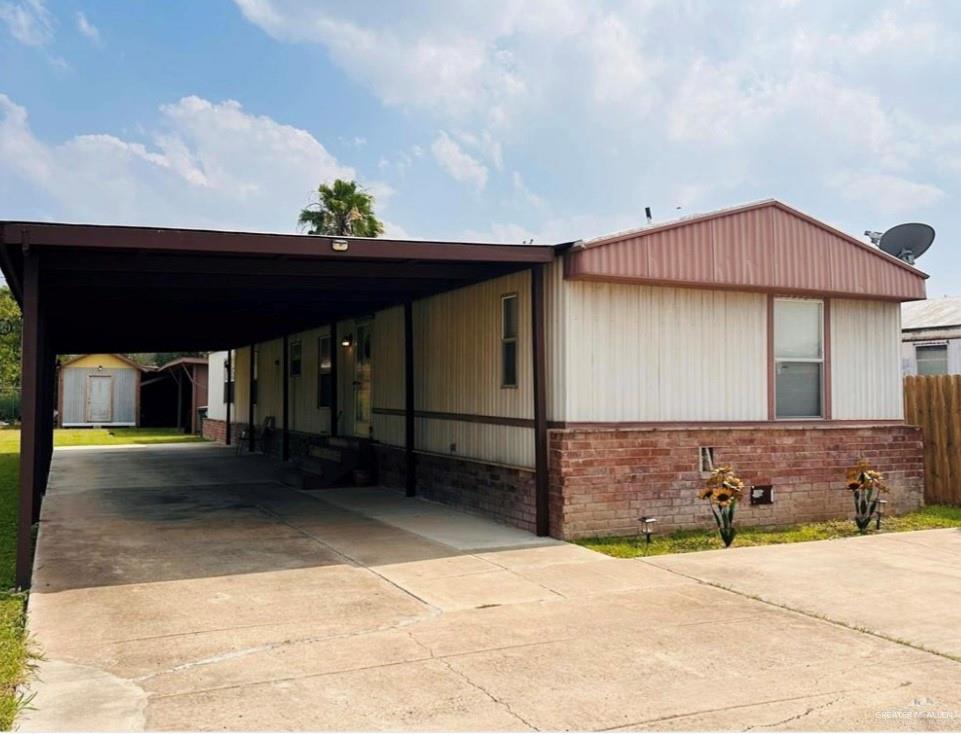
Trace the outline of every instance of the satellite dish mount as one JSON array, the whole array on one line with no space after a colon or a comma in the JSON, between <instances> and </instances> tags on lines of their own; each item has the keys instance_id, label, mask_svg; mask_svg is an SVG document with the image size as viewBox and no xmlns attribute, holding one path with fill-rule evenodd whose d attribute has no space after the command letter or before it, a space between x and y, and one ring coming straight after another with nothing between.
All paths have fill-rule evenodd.
<instances>
[{"instance_id":1,"label":"satellite dish mount","mask_svg":"<svg viewBox=\"0 0 961 735\"><path fill-rule=\"evenodd\" d=\"M905 223L891 228L882 234L877 244L881 250L913 266L916 259L926 252L935 238L935 231L930 225L919 223ZM877 233L865 233L871 236Z\"/></svg>"}]
</instances>

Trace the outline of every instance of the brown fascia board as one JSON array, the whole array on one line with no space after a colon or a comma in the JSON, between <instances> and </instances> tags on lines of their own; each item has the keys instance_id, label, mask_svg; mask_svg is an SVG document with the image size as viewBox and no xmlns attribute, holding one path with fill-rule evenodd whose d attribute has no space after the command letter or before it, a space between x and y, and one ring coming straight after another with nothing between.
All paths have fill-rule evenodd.
<instances>
[{"instance_id":1,"label":"brown fascia board","mask_svg":"<svg viewBox=\"0 0 961 735\"><path fill-rule=\"evenodd\" d=\"M321 236L297 234L281 234L104 225L5 221L1 223L3 243L13 245L47 246L235 254L282 255L336 259L372 259L535 263L549 263L555 256L555 245L498 244L467 242ZM346 241L348 249L342 252L333 250L333 241Z\"/></svg>"}]
</instances>

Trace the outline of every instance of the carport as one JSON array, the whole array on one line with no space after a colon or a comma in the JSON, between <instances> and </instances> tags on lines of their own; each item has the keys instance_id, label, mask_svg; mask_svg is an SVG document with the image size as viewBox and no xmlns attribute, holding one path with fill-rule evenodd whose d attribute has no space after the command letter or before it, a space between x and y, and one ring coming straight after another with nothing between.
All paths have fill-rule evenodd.
<instances>
[{"instance_id":1,"label":"carport","mask_svg":"<svg viewBox=\"0 0 961 735\"><path fill-rule=\"evenodd\" d=\"M524 269L530 271L532 302L533 411L535 440L536 524L539 536L548 534L548 502L543 265L553 259L558 246L374 239L32 222L0 222L0 266L23 313L22 398L17 584L28 587L31 575L31 527L38 519L53 450L54 374L57 354L80 352L119 352L226 349L281 337L290 332L404 304L405 324L405 452L408 495L415 494L413 343L411 303L418 299ZM287 410L280 427L283 446L287 443Z\"/></svg>"}]
</instances>

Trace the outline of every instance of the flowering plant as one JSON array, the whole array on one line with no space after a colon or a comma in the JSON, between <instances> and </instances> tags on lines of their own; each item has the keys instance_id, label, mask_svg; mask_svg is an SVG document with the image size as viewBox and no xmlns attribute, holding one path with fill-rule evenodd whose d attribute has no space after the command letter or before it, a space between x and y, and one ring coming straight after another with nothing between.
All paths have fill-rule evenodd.
<instances>
[{"instance_id":1,"label":"flowering plant","mask_svg":"<svg viewBox=\"0 0 961 735\"><path fill-rule=\"evenodd\" d=\"M853 494L855 509L855 521L860 533L865 533L872 519L877 512L881 493L887 490L883 475L876 470L872 469L866 460L862 459L855 465L847 471L847 487Z\"/></svg>"},{"instance_id":2,"label":"flowering plant","mask_svg":"<svg viewBox=\"0 0 961 735\"><path fill-rule=\"evenodd\" d=\"M733 524L735 508L743 493L744 482L735 475L731 466L721 466L714 470L699 494L700 499L708 499L722 539L726 548L733 542L736 532Z\"/></svg>"}]
</instances>

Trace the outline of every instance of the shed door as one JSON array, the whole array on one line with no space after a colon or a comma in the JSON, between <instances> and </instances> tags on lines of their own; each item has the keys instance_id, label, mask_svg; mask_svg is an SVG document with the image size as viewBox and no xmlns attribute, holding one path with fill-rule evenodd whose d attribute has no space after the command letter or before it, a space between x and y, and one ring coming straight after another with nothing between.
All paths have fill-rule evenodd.
<instances>
[{"instance_id":1,"label":"shed door","mask_svg":"<svg viewBox=\"0 0 961 735\"><path fill-rule=\"evenodd\" d=\"M112 419L112 386L113 380L112 376L105 376L98 375L87 377L86 421L90 423L110 423Z\"/></svg>"}]
</instances>

